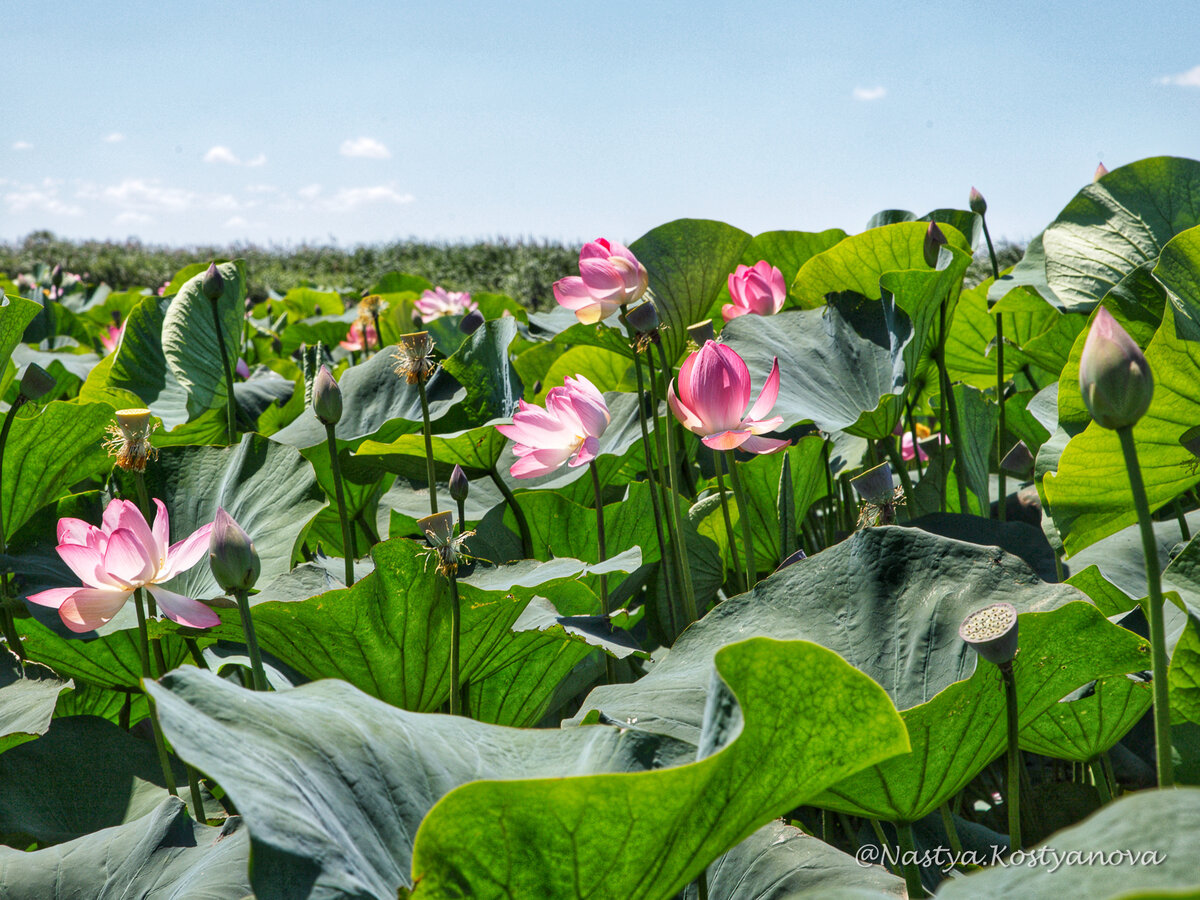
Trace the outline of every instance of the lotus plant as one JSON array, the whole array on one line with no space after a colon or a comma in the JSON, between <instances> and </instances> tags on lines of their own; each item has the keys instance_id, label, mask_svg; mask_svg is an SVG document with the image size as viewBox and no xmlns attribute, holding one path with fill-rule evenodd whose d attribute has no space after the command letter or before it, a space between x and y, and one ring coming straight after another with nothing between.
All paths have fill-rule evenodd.
<instances>
[{"instance_id":1,"label":"lotus plant","mask_svg":"<svg viewBox=\"0 0 1200 900\"><path fill-rule=\"evenodd\" d=\"M414 305L422 323L426 324L440 317L467 314L476 310L478 305L468 292L450 292L439 286L431 290L426 290Z\"/></svg>"},{"instance_id":2,"label":"lotus plant","mask_svg":"<svg viewBox=\"0 0 1200 900\"><path fill-rule=\"evenodd\" d=\"M722 307L722 315L726 323L737 317L748 314L764 316L777 314L782 308L787 296L787 288L781 270L762 259L752 267L738 265L735 271L728 276L727 283L732 302Z\"/></svg>"},{"instance_id":3,"label":"lotus plant","mask_svg":"<svg viewBox=\"0 0 1200 900\"><path fill-rule=\"evenodd\" d=\"M580 322L591 324L604 320L625 306L641 298L648 288L648 272L630 250L622 244L601 237L584 245L580 254L579 265L580 275L563 278L553 284L555 300L562 306L574 311Z\"/></svg>"},{"instance_id":4,"label":"lotus plant","mask_svg":"<svg viewBox=\"0 0 1200 900\"><path fill-rule=\"evenodd\" d=\"M773 408L779 392L779 366L776 358L765 384L754 404L750 403L752 388L749 371L744 361L733 349L710 340L686 359L679 371L677 394L674 385L668 385L668 401L673 412L683 425L701 437L701 442L715 451L725 451L742 522L746 554L747 587L752 587L756 577L749 511L733 455L735 448L757 454L777 452L789 445L790 441L761 437L783 424L782 416L764 418Z\"/></svg>"},{"instance_id":5,"label":"lotus plant","mask_svg":"<svg viewBox=\"0 0 1200 900\"><path fill-rule=\"evenodd\" d=\"M369 349L371 345L378 343L378 333L373 324L367 323L355 322L350 328L346 339L339 342L339 346L348 351L357 352Z\"/></svg>"}]
</instances>

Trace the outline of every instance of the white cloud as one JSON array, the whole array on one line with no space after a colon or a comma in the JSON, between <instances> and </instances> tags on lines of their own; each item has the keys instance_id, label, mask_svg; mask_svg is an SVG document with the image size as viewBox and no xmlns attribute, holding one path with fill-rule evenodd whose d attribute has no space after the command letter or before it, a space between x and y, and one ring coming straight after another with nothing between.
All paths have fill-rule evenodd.
<instances>
[{"instance_id":1,"label":"white cloud","mask_svg":"<svg viewBox=\"0 0 1200 900\"><path fill-rule=\"evenodd\" d=\"M27 141L19 140L12 144L12 149L16 151L24 151L33 149L33 144Z\"/></svg>"},{"instance_id":2,"label":"white cloud","mask_svg":"<svg viewBox=\"0 0 1200 900\"><path fill-rule=\"evenodd\" d=\"M265 165L267 158L265 154L259 153L258 155L249 160L244 164L248 167L259 167Z\"/></svg>"},{"instance_id":3,"label":"white cloud","mask_svg":"<svg viewBox=\"0 0 1200 900\"><path fill-rule=\"evenodd\" d=\"M390 151L380 141L367 137L361 137L354 139L345 139L340 146L340 154L347 157L377 159L386 159L391 157Z\"/></svg>"},{"instance_id":4,"label":"white cloud","mask_svg":"<svg viewBox=\"0 0 1200 900\"><path fill-rule=\"evenodd\" d=\"M853 98L860 101L872 101L881 99L887 94L886 89L882 86L876 86L871 88L855 87L852 93Z\"/></svg>"},{"instance_id":5,"label":"white cloud","mask_svg":"<svg viewBox=\"0 0 1200 900\"><path fill-rule=\"evenodd\" d=\"M1164 77L1157 79L1157 83L1165 85L1200 88L1200 64L1187 71Z\"/></svg>"},{"instance_id":6,"label":"white cloud","mask_svg":"<svg viewBox=\"0 0 1200 900\"><path fill-rule=\"evenodd\" d=\"M391 184L353 188L341 188L333 195L324 201L322 205L327 209L334 212L348 212L365 205L380 203L389 203L401 205L413 202L413 194L401 193Z\"/></svg>"},{"instance_id":7,"label":"white cloud","mask_svg":"<svg viewBox=\"0 0 1200 900\"><path fill-rule=\"evenodd\" d=\"M112 132L104 137L102 140L106 143L116 143L123 142L126 138L124 134L119 132Z\"/></svg>"},{"instance_id":8,"label":"white cloud","mask_svg":"<svg viewBox=\"0 0 1200 900\"><path fill-rule=\"evenodd\" d=\"M228 147L217 145L208 150L202 159L206 163L218 163L232 165L241 165L240 160Z\"/></svg>"},{"instance_id":9,"label":"white cloud","mask_svg":"<svg viewBox=\"0 0 1200 900\"><path fill-rule=\"evenodd\" d=\"M313 201L322 191L322 186L319 184L311 184L298 190L297 193L302 199Z\"/></svg>"},{"instance_id":10,"label":"white cloud","mask_svg":"<svg viewBox=\"0 0 1200 900\"><path fill-rule=\"evenodd\" d=\"M153 217L147 214L133 211L124 211L115 216L113 220L114 224L123 225L131 224L136 225L141 225L148 224L154 221Z\"/></svg>"},{"instance_id":11,"label":"white cloud","mask_svg":"<svg viewBox=\"0 0 1200 900\"><path fill-rule=\"evenodd\" d=\"M13 189L6 192L3 196L4 202L10 213L35 212L52 215L71 216L80 216L85 212L80 206L66 202L59 196L58 185L47 178L40 188L31 184L13 184Z\"/></svg>"},{"instance_id":12,"label":"white cloud","mask_svg":"<svg viewBox=\"0 0 1200 900\"><path fill-rule=\"evenodd\" d=\"M147 214L180 213L198 209L206 210L233 211L242 206L232 194L205 194L186 189L167 186L154 179L129 178L115 185L84 184L75 195L83 199L95 199L110 205L121 211Z\"/></svg>"}]
</instances>

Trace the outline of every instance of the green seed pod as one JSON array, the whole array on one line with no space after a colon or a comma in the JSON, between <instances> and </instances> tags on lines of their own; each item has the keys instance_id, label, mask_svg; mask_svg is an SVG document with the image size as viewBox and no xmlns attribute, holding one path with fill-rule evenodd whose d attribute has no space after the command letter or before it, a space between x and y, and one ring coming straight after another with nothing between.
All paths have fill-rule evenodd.
<instances>
[{"instance_id":1,"label":"green seed pod","mask_svg":"<svg viewBox=\"0 0 1200 900\"><path fill-rule=\"evenodd\" d=\"M660 322L656 306L652 300L647 300L628 312L626 318L630 326L639 333L646 334L655 331L659 326Z\"/></svg>"},{"instance_id":2,"label":"green seed pod","mask_svg":"<svg viewBox=\"0 0 1200 900\"><path fill-rule=\"evenodd\" d=\"M1011 603L997 602L968 616L961 625L959 631L960 637L974 649L984 659L996 665L1010 664L1016 655L1018 644L1018 618L1016 608Z\"/></svg>"},{"instance_id":3,"label":"green seed pod","mask_svg":"<svg viewBox=\"0 0 1200 900\"><path fill-rule=\"evenodd\" d=\"M30 363L23 374L20 384L20 395L28 401L37 401L46 395L57 383L55 379L41 367L35 363Z\"/></svg>"}]
</instances>

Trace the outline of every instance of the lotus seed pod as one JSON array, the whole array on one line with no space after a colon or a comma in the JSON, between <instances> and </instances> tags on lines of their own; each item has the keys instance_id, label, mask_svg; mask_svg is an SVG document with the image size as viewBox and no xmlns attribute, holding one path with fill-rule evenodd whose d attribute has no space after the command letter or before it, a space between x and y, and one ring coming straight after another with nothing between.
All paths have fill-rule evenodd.
<instances>
[{"instance_id":1,"label":"lotus seed pod","mask_svg":"<svg viewBox=\"0 0 1200 900\"><path fill-rule=\"evenodd\" d=\"M485 320L483 315L477 308L461 318L459 328L461 332L467 335L472 334L482 326Z\"/></svg>"},{"instance_id":2,"label":"lotus seed pod","mask_svg":"<svg viewBox=\"0 0 1200 900\"><path fill-rule=\"evenodd\" d=\"M1142 351L1106 308L1100 306L1094 318L1080 359L1079 382L1084 401L1093 419L1104 428L1115 429L1133 426L1148 409L1153 395L1153 376Z\"/></svg>"},{"instance_id":3,"label":"lotus seed pod","mask_svg":"<svg viewBox=\"0 0 1200 900\"><path fill-rule=\"evenodd\" d=\"M51 271L50 280L52 287L61 287L63 279L63 269L61 264L56 264Z\"/></svg>"},{"instance_id":4,"label":"lotus seed pod","mask_svg":"<svg viewBox=\"0 0 1200 900\"><path fill-rule=\"evenodd\" d=\"M1032 469L1035 460L1024 441L1019 441L1003 458L1000 464L1001 468L1018 475L1025 475Z\"/></svg>"},{"instance_id":5,"label":"lotus seed pod","mask_svg":"<svg viewBox=\"0 0 1200 900\"><path fill-rule=\"evenodd\" d=\"M705 320L690 325L687 330L689 339L695 342L698 347L703 347L707 341L714 340L715 336L713 325L711 320Z\"/></svg>"},{"instance_id":6,"label":"lotus seed pod","mask_svg":"<svg viewBox=\"0 0 1200 900\"><path fill-rule=\"evenodd\" d=\"M850 484L864 501L877 505L893 502L895 488L892 471L889 463L885 462L866 471L851 479Z\"/></svg>"},{"instance_id":7,"label":"lotus seed pod","mask_svg":"<svg viewBox=\"0 0 1200 900\"><path fill-rule=\"evenodd\" d=\"M204 274L202 281L202 293L208 300L214 303L219 300L224 291L224 280L217 268L215 262L212 262Z\"/></svg>"},{"instance_id":8,"label":"lotus seed pod","mask_svg":"<svg viewBox=\"0 0 1200 900\"><path fill-rule=\"evenodd\" d=\"M975 187L971 187L969 197L969 207L973 213L984 215L987 209L987 204L985 198Z\"/></svg>"},{"instance_id":9,"label":"lotus seed pod","mask_svg":"<svg viewBox=\"0 0 1200 900\"><path fill-rule=\"evenodd\" d=\"M313 382L312 405L314 413L321 422L326 425L336 425L341 419L343 408L342 396L339 386L327 367L322 364Z\"/></svg>"},{"instance_id":10,"label":"lotus seed pod","mask_svg":"<svg viewBox=\"0 0 1200 900\"><path fill-rule=\"evenodd\" d=\"M454 531L454 514L448 510L420 518L416 523L432 546L439 547L447 544L453 539Z\"/></svg>"},{"instance_id":11,"label":"lotus seed pod","mask_svg":"<svg viewBox=\"0 0 1200 900\"><path fill-rule=\"evenodd\" d=\"M457 503L465 502L469 492L469 482L465 473L460 464L455 464L449 483L449 489L452 499Z\"/></svg>"},{"instance_id":12,"label":"lotus seed pod","mask_svg":"<svg viewBox=\"0 0 1200 900\"><path fill-rule=\"evenodd\" d=\"M999 602L969 615L962 623L959 630L960 637L974 649L984 659L998 666L1009 664L1015 657L1018 645L1018 616L1015 607L1011 603Z\"/></svg>"},{"instance_id":13,"label":"lotus seed pod","mask_svg":"<svg viewBox=\"0 0 1200 900\"><path fill-rule=\"evenodd\" d=\"M932 268L937 268L940 248L948 243L944 234L935 222L931 221L926 231L923 248L925 263Z\"/></svg>"},{"instance_id":14,"label":"lotus seed pod","mask_svg":"<svg viewBox=\"0 0 1200 900\"><path fill-rule=\"evenodd\" d=\"M50 392L55 386L57 382L54 378L36 363L29 363L21 379L20 386L20 395L28 401L37 401Z\"/></svg>"},{"instance_id":15,"label":"lotus seed pod","mask_svg":"<svg viewBox=\"0 0 1200 900\"><path fill-rule=\"evenodd\" d=\"M157 454L149 441L155 426L151 419L150 410L143 408L117 410L115 414L116 423L107 428L109 438L104 445L111 455L116 455L116 466L128 471L144 471L148 460Z\"/></svg>"},{"instance_id":16,"label":"lotus seed pod","mask_svg":"<svg viewBox=\"0 0 1200 900\"><path fill-rule=\"evenodd\" d=\"M653 332L659 327L660 321L655 303L650 299L635 307L627 313L626 320L633 329L639 333L645 334ZM711 330L711 320L708 324Z\"/></svg>"},{"instance_id":17,"label":"lotus seed pod","mask_svg":"<svg viewBox=\"0 0 1200 900\"><path fill-rule=\"evenodd\" d=\"M434 341L427 331L401 335L395 353L395 361L394 371L409 384L426 383L436 367L433 357Z\"/></svg>"},{"instance_id":18,"label":"lotus seed pod","mask_svg":"<svg viewBox=\"0 0 1200 900\"><path fill-rule=\"evenodd\" d=\"M1099 181L1103 177L1108 174L1109 171L1105 165L1101 162L1096 167L1093 178L1093 182Z\"/></svg>"},{"instance_id":19,"label":"lotus seed pod","mask_svg":"<svg viewBox=\"0 0 1200 900\"><path fill-rule=\"evenodd\" d=\"M210 567L217 583L225 593L248 590L253 587L260 573L260 561L253 543L247 534L223 508L218 508L210 536Z\"/></svg>"}]
</instances>

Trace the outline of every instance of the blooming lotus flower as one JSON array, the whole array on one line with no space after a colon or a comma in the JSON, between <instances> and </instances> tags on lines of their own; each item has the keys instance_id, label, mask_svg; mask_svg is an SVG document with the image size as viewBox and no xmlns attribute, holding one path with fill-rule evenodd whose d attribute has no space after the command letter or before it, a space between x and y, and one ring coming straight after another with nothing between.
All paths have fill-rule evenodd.
<instances>
[{"instance_id":1,"label":"blooming lotus flower","mask_svg":"<svg viewBox=\"0 0 1200 900\"><path fill-rule=\"evenodd\" d=\"M580 322L589 324L601 321L616 312L623 305L637 301L648 289L648 275L644 267L625 245L600 238L583 246L580 255L580 276L565 277L553 284L554 297L560 305L574 311Z\"/></svg>"},{"instance_id":2,"label":"blooming lotus flower","mask_svg":"<svg viewBox=\"0 0 1200 900\"><path fill-rule=\"evenodd\" d=\"M347 338L339 343L340 347L349 351L360 351L371 346L378 346L378 337L377 332L373 324L366 324L364 330L364 325L360 322L356 322L349 330Z\"/></svg>"},{"instance_id":3,"label":"blooming lotus flower","mask_svg":"<svg viewBox=\"0 0 1200 900\"><path fill-rule=\"evenodd\" d=\"M105 351L106 355L116 350L119 346L123 333L124 325L117 325L113 324L106 327L105 331L101 335L99 340Z\"/></svg>"},{"instance_id":4,"label":"blooming lotus flower","mask_svg":"<svg viewBox=\"0 0 1200 900\"><path fill-rule=\"evenodd\" d=\"M440 317L454 315L462 315L475 311L478 305L468 292L449 292L440 286L432 290L426 290L414 304L423 324Z\"/></svg>"},{"instance_id":5,"label":"blooming lotus flower","mask_svg":"<svg viewBox=\"0 0 1200 900\"><path fill-rule=\"evenodd\" d=\"M545 410L521 400L511 425L498 425L497 429L515 442L513 450L519 458L509 471L515 478L527 478L548 474L567 462L572 468L589 463L598 455L599 439L610 422L610 415L601 393L585 376L566 377L564 386L552 388L547 394Z\"/></svg>"},{"instance_id":6,"label":"blooming lotus flower","mask_svg":"<svg viewBox=\"0 0 1200 900\"><path fill-rule=\"evenodd\" d=\"M50 589L28 596L30 602L57 609L65 625L74 632L89 632L112 619L138 587L147 589L167 618L187 627L206 628L220 624L217 615L202 603L165 589L161 583L192 567L207 554L212 523L206 524L182 541L169 545L169 518L164 504L155 498L157 512L152 529L134 502L113 499L105 510L100 529L75 518L60 518L57 531L59 556L83 582L83 587Z\"/></svg>"},{"instance_id":7,"label":"blooming lotus flower","mask_svg":"<svg viewBox=\"0 0 1200 900\"><path fill-rule=\"evenodd\" d=\"M936 443L949 444L949 437L943 433L933 436L931 431L925 424L917 422L915 426L917 442L915 450L912 431L903 429L903 424L899 422L894 433L901 435L901 456L904 461L911 461L915 456L919 456L920 462L926 462L930 456L920 444L930 438Z\"/></svg>"},{"instance_id":8,"label":"blooming lotus flower","mask_svg":"<svg viewBox=\"0 0 1200 900\"><path fill-rule=\"evenodd\" d=\"M703 443L714 450L728 450L739 448L752 453L770 453L786 447L790 441L759 437L782 425L782 416L763 419L773 406L779 393L779 370L777 358L758 398L750 408L751 380L747 366L738 354L730 348L710 340L687 358L681 367L678 378L679 391L677 396L673 384L668 387L668 401L676 417L689 429L700 436Z\"/></svg>"},{"instance_id":9,"label":"blooming lotus flower","mask_svg":"<svg viewBox=\"0 0 1200 900\"><path fill-rule=\"evenodd\" d=\"M752 313L762 316L772 315L779 312L786 300L787 289L781 270L762 259L751 268L741 264L727 278L732 303L723 305L722 313L725 323L741 315Z\"/></svg>"}]
</instances>

